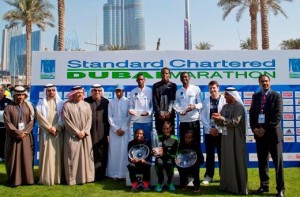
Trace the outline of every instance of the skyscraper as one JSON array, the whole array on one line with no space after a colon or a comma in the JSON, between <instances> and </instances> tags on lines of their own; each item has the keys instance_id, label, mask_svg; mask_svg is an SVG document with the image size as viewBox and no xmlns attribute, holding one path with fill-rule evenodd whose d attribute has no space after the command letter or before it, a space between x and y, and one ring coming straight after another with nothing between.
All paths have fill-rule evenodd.
<instances>
[{"instance_id":1,"label":"skyscraper","mask_svg":"<svg viewBox=\"0 0 300 197\"><path fill-rule=\"evenodd\" d=\"M104 27L104 45L117 45L124 46L129 49L134 50L145 50L145 21L142 13L142 9L143 5L141 0L108 0L108 2L104 5L103 9L104 17L103 15L104 23L103 21Z\"/></svg>"},{"instance_id":2,"label":"skyscraper","mask_svg":"<svg viewBox=\"0 0 300 197\"><path fill-rule=\"evenodd\" d=\"M80 50L79 43L77 35L78 34L74 31L68 31L67 33L66 31L65 42L65 51L75 51ZM54 40L53 50L56 51L58 51L58 35L55 35Z\"/></svg>"},{"instance_id":3,"label":"skyscraper","mask_svg":"<svg viewBox=\"0 0 300 197\"><path fill-rule=\"evenodd\" d=\"M25 76L26 74L26 34L23 34L11 37L9 47L9 49L8 54L9 52L8 70L11 74L11 76ZM41 31L33 31L31 35L31 51L40 51L41 49Z\"/></svg>"},{"instance_id":4,"label":"skyscraper","mask_svg":"<svg viewBox=\"0 0 300 197\"><path fill-rule=\"evenodd\" d=\"M2 59L1 57L2 65L1 70L8 71L8 65L10 61L9 56L10 46L11 38L14 36L20 35L22 34L22 30L21 26L15 26L10 28L9 29L7 25L3 31L2 44Z\"/></svg>"}]
</instances>

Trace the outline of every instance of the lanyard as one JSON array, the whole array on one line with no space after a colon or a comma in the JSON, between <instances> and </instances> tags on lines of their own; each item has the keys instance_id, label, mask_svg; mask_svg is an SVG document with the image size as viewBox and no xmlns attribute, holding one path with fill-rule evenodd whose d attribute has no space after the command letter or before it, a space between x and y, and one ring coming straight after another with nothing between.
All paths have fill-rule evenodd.
<instances>
[{"instance_id":1,"label":"lanyard","mask_svg":"<svg viewBox=\"0 0 300 197\"><path fill-rule=\"evenodd\" d=\"M23 102L21 105L21 108L18 104L17 107L18 111L18 115L20 122L22 120L23 110Z\"/></svg>"}]
</instances>

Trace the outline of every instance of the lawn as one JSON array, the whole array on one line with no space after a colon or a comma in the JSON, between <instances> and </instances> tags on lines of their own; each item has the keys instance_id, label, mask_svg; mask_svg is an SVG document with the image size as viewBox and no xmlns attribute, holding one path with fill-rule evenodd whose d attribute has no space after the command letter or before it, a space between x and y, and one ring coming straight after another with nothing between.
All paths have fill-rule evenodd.
<instances>
[{"instance_id":1,"label":"lawn","mask_svg":"<svg viewBox=\"0 0 300 197\"><path fill-rule=\"evenodd\" d=\"M62 196L66 197L70 196L74 197L79 196L91 197L96 196L109 196L113 197L122 196L139 196L156 197L159 195L154 191L134 193L130 192L130 187L125 187L125 181L114 181L110 179L93 183L83 185L69 186L65 185L45 186L41 185L23 186L12 188L5 186L6 177L4 164L0 164L0 197L13 196L49 196L53 197ZM196 194L192 192L192 188L185 191L178 189L173 194L165 190L158 196L199 196L197 195L215 197L228 196L238 196L223 192L218 191L219 177L215 177L215 181L208 186L201 186L201 192ZM300 168L286 168L285 171L286 196L291 197L298 196L300 193ZM258 169L254 168L248 168L249 182L249 187L250 191L258 188L259 184ZM271 179L270 184L270 192L265 194L264 196L275 196L276 192L275 185L275 177L274 169L270 169L270 175ZM201 180L203 180L204 168L201 168ZM37 181L37 170L35 170L35 176ZM256 196L251 194L247 196Z\"/></svg>"}]
</instances>

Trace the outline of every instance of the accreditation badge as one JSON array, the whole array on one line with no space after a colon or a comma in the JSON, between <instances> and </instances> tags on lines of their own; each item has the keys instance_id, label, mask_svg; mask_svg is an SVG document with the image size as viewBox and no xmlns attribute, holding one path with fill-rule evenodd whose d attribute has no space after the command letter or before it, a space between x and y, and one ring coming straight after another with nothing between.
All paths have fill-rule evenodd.
<instances>
[{"instance_id":1,"label":"accreditation badge","mask_svg":"<svg viewBox=\"0 0 300 197\"><path fill-rule=\"evenodd\" d=\"M24 122L20 122L19 124L18 122L18 129L22 131L25 129L25 125Z\"/></svg>"},{"instance_id":2,"label":"accreditation badge","mask_svg":"<svg viewBox=\"0 0 300 197\"><path fill-rule=\"evenodd\" d=\"M258 123L263 124L265 123L265 114L259 114L258 121Z\"/></svg>"}]
</instances>

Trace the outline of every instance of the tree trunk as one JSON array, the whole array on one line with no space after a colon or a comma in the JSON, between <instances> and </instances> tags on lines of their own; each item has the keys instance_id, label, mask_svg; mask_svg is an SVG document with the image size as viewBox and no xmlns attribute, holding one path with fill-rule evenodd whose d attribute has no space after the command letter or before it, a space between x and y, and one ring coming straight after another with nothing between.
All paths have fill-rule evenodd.
<instances>
[{"instance_id":1,"label":"tree trunk","mask_svg":"<svg viewBox=\"0 0 300 197\"><path fill-rule=\"evenodd\" d=\"M262 44L262 49L267 50L269 49L269 40L268 23L268 0L260 0L261 18L261 26Z\"/></svg>"},{"instance_id":2,"label":"tree trunk","mask_svg":"<svg viewBox=\"0 0 300 197\"><path fill-rule=\"evenodd\" d=\"M65 49L65 45L64 47L65 41L64 41L65 39L64 33L65 29L65 4L64 0L58 0L58 50L60 51L64 51Z\"/></svg>"},{"instance_id":3,"label":"tree trunk","mask_svg":"<svg viewBox=\"0 0 300 197\"><path fill-rule=\"evenodd\" d=\"M31 79L31 40L32 24L30 22L26 22L26 84L29 88L30 85Z\"/></svg>"},{"instance_id":4,"label":"tree trunk","mask_svg":"<svg viewBox=\"0 0 300 197\"><path fill-rule=\"evenodd\" d=\"M254 1L252 5L250 5L250 10L249 8L250 13L251 23L251 49L253 50L257 50L258 48L257 30L257 21L258 5L258 1Z\"/></svg>"}]
</instances>

